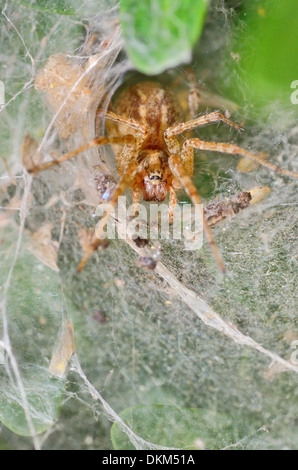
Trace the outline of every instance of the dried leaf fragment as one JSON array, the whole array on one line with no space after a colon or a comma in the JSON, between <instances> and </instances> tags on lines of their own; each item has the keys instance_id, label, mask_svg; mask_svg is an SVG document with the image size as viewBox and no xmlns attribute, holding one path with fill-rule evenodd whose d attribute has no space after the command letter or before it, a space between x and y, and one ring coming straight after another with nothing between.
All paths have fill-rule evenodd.
<instances>
[{"instance_id":1,"label":"dried leaf fragment","mask_svg":"<svg viewBox=\"0 0 298 470\"><path fill-rule=\"evenodd\" d=\"M92 92L92 77L87 70L92 61L98 60L98 56L92 56L86 64L82 65L62 54L54 54L50 58L35 80L35 88L45 94L48 104L53 112L58 114L55 123L61 138L67 138L78 129L83 129L85 124L94 95ZM99 59L97 67L103 67ZM97 84L97 94L99 93Z\"/></svg>"},{"instance_id":2,"label":"dried leaf fragment","mask_svg":"<svg viewBox=\"0 0 298 470\"><path fill-rule=\"evenodd\" d=\"M27 133L24 138L21 149L21 156L23 165L26 170L29 170L35 166L40 165L43 161L43 156L39 153L37 152L38 146L38 142L28 133Z\"/></svg>"},{"instance_id":3,"label":"dried leaf fragment","mask_svg":"<svg viewBox=\"0 0 298 470\"><path fill-rule=\"evenodd\" d=\"M250 205L260 202L267 194L271 191L269 187L263 186L265 187L257 187L253 188L250 190L251 198Z\"/></svg>"},{"instance_id":4,"label":"dried leaf fragment","mask_svg":"<svg viewBox=\"0 0 298 470\"><path fill-rule=\"evenodd\" d=\"M31 234L31 242L28 248L35 256L38 260L55 271L59 273L59 269L57 265L58 249L58 242L52 240L52 225L53 224L49 223L42 226L38 231Z\"/></svg>"},{"instance_id":5,"label":"dried leaf fragment","mask_svg":"<svg viewBox=\"0 0 298 470\"><path fill-rule=\"evenodd\" d=\"M64 376L69 362L71 358L75 351L74 340L74 331L72 322L70 319L66 319L60 328L58 333L56 342L54 346L51 361L49 367L50 373L58 377L62 377Z\"/></svg>"},{"instance_id":6,"label":"dried leaf fragment","mask_svg":"<svg viewBox=\"0 0 298 470\"><path fill-rule=\"evenodd\" d=\"M260 164L260 163L247 157L242 157L238 163L237 168L240 172L244 173L252 171L257 168ZM262 160L266 160L268 156L265 152L259 152L258 155Z\"/></svg>"},{"instance_id":7,"label":"dried leaf fragment","mask_svg":"<svg viewBox=\"0 0 298 470\"><path fill-rule=\"evenodd\" d=\"M95 173L94 178L96 190L97 190L100 196L100 200L105 201L103 200L108 200L113 192L116 186L116 183L114 178L110 175L103 174L103 173L97 170Z\"/></svg>"},{"instance_id":8,"label":"dried leaf fragment","mask_svg":"<svg viewBox=\"0 0 298 470\"><path fill-rule=\"evenodd\" d=\"M209 204L204 210L204 214L206 218L209 225L212 226L227 218L234 217L239 211L244 209L248 207L251 200L251 196L250 192L241 192L233 198L225 201L220 201Z\"/></svg>"},{"instance_id":9,"label":"dried leaf fragment","mask_svg":"<svg viewBox=\"0 0 298 470\"><path fill-rule=\"evenodd\" d=\"M209 225L211 226L215 225L225 219L234 217L239 211L245 209L251 205L260 202L270 191L270 187L255 187L248 191L241 192L232 198L224 201L219 201L209 204L204 210L204 214L206 218Z\"/></svg>"},{"instance_id":10,"label":"dried leaf fragment","mask_svg":"<svg viewBox=\"0 0 298 470\"><path fill-rule=\"evenodd\" d=\"M89 229L82 227L84 228L81 228L78 234L79 242L83 252L85 254L89 253L90 247L94 241L94 229ZM110 242L106 239L101 239L103 240L98 240L98 249L104 249L108 247L109 243Z\"/></svg>"}]
</instances>

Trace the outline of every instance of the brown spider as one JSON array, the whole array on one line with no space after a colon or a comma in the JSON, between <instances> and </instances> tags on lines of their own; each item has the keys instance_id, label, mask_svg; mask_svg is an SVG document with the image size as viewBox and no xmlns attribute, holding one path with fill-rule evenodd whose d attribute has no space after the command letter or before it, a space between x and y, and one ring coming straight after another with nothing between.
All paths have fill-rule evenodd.
<instances>
[{"instance_id":1,"label":"brown spider","mask_svg":"<svg viewBox=\"0 0 298 470\"><path fill-rule=\"evenodd\" d=\"M238 130L243 129L217 111L183 122L182 104L175 97L171 91L160 84L152 81L143 81L121 91L115 102L106 113L98 108L97 115L97 125L102 116L109 120L107 127L108 137L98 137L83 146L52 161L33 167L28 171L33 172L45 169L69 159L92 147L106 144L123 146L122 150L116 153L118 168L120 179L109 201L109 209L101 220L98 226L89 250L85 255L78 268L79 272L83 269L91 253L97 249L102 242L99 238L119 197L127 187L132 188L133 194L134 211L138 208L140 193L142 193L143 199L149 201L163 201L169 192L169 220L173 221L174 209L177 203L176 191L183 188L194 204L200 204L200 198L198 192L191 179L194 165L194 149L206 150L244 156L274 171L293 177L298 177L298 174L282 169L247 151L233 144L209 142L203 141L198 138L189 138L182 143L179 139L179 135L186 131L211 123L222 122ZM224 271L225 269L206 218L202 212L204 230L220 269ZM190 117L196 113L199 95L192 87L189 99Z\"/></svg>"}]
</instances>

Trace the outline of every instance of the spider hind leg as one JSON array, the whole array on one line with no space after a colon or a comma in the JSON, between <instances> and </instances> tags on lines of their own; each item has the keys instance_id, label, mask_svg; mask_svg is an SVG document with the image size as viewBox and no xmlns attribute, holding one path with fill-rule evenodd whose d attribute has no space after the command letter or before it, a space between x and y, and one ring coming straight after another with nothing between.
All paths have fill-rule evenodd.
<instances>
[{"instance_id":1,"label":"spider hind leg","mask_svg":"<svg viewBox=\"0 0 298 470\"><path fill-rule=\"evenodd\" d=\"M190 198L194 205L198 205L200 211L202 216L204 230L216 260L222 272L225 272L225 268L217 247L214 240L212 233L205 216L202 208L200 198L198 193L190 177L186 174L182 163L179 157L175 155L171 155L169 159L169 165L171 170L173 174L181 183L186 192Z\"/></svg>"},{"instance_id":2,"label":"spider hind leg","mask_svg":"<svg viewBox=\"0 0 298 470\"><path fill-rule=\"evenodd\" d=\"M286 176L298 178L298 174L294 172L287 170L281 168L271 163L259 156L253 154L233 144L225 143L209 142L203 141L197 138L193 138L186 141L183 145L181 158L183 159L188 153L191 149L195 148L197 149L231 154L236 155L240 155L246 157L275 172L286 175Z\"/></svg>"}]
</instances>

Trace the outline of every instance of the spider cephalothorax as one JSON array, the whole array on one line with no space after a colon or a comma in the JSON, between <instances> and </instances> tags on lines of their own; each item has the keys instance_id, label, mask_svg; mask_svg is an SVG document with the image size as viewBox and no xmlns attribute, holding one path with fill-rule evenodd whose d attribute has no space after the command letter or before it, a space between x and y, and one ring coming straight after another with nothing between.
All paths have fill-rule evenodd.
<instances>
[{"instance_id":1,"label":"spider cephalothorax","mask_svg":"<svg viewBox=\"0 0 298 470\"><path fill-rule=\"evenodd\" d=\"M193 87L189 96L189 107L190 113L186 122L182 111L183 107L171 91L160 84L152 81L144 81L123 90L118 96L107 112L98 109L96 123L97 130L102 117L106 118L108 122L108 136L96 138L82 147L62 156L58 159L32 168L29 172L34 172L60 163L94 146L109 144L116 147L116 157L118 165L119 181L109 200L109 208L97 227L96 233L89 250L79 265L79 271L83 269L90 255L100 244L100 236L120 196L127 187L132 188L135 211L138 208L140 192L145 200L154 201L163 201L169 192L169 220L173 221L174 208L177 203L176 191L183 187L193 203L198 205L202 215L205 234L222 271L224 271L224 266L214 241L210 228L200 205L200 198L198 192L191 179L194 163L194 149L226 153L244 156L270 169L291 177L298 177L296 173L281 169L273 164L233 144L208 142L195 138L186 139L182 145L178 135L204 125L221 121L235 129L242 130L240 126L236 124L217 111L194 118L197 108L199 94L194 93L195 87Z\"/></svg>"}]
</instances>

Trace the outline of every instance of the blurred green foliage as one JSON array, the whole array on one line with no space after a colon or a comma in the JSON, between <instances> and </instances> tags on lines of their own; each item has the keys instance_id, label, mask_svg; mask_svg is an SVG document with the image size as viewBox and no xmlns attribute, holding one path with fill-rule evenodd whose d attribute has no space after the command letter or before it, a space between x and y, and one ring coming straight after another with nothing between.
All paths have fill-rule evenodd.
<instances>
[{"instance_id":1,"label":"blurred green foliage","mask_svg":"<svg viewBox=\"0 0 298 470\"><path fill-rule=\"evenodd\" d=\"M292 104L292 110L298 110L291 102L291 96L294 91L291 87L292 82L298 79L298 38L297 15L297 0L285 0L281 1L271 0L251 0L247 2L243 2L240 14L236 21L242 21L242 27L235 33L234 52L239 55L239 62L246 98L259 107L278 100L287 105Z\"/></svg>"},{"instance_id":2,"label":"blurred green foliage","mask_svg":"<svg viewBox=\"0 0 298 470\"><path fill-rule=\"evenodd\" d=\"M184 408L171 406L155 405L149 406L137 406L129 408L123 411L120 416L135 432L146 440L160 446L175 448L184 448L196 450L213 449L220 449L241 439L248 431L248 425L240 424L230 416L206 410L194 408ZM123 432L118 424L114 423L111 430L111 437L113 445L116 450L132 450L134 447L128 437Z\"/></svg>"},{"instance_id":3,"label":"blurred green foliage","mask_svg":"<svg viewBox=\"0 0 298 470\"><path fill-rule=\"evenodd\" d=\"M138 70L149 75L158 74L171 67L190 62L192 53L192 49L202 30L209 0L185 0L177 2L170 0L149 0L145 1L133 0L120 0L120 15L127 51L129 56Z\"/></svg>"},{"instance_id":4,"label":"blurred green foliage","mask_svg":"<svg viewBox=\"0 0 298 470\"><path fill-rule=\"evenodd\" d=\"M65 384L63 380L59 380L55 378L44 368L27 364L27 368L24 367L21 372L29 411L36 434L43 432L52 427L58 418L63 401ZM30 436L31 434L26 418L20 393L17 387L13 387L6 375L6 377L1 377L0 398L0 421L16 434L23 436Z\"/></svg>"},{"instance_id":5,"label":"blurred green foliage","mask_svg":"<svg viewBox=\"0 0 298 470\"><path fill-rule=\"evenodd\" d=\"M42 432L52 426L58 417L64 396L65 381L55 378L49 373L47 361L50 357L53 346L61 320L61 304L62 300L59 290L59 279L54 271L40 264L33 254L29 252L24 243L15 266L6 299L6 313L9 332L12 338L12 349L20 370L31 416L36 433ZM0 367L0 421L18 435L31 435L25 416L22 399L17 382L12 380L5 367ZM3 292L8 269L12 262L13 248L16 238L16 232L11 229L2 230L2 249L5 248L0 267L0 285ZM26 243L29 239L25 238Z\"/></svg>"}]
</instances>

